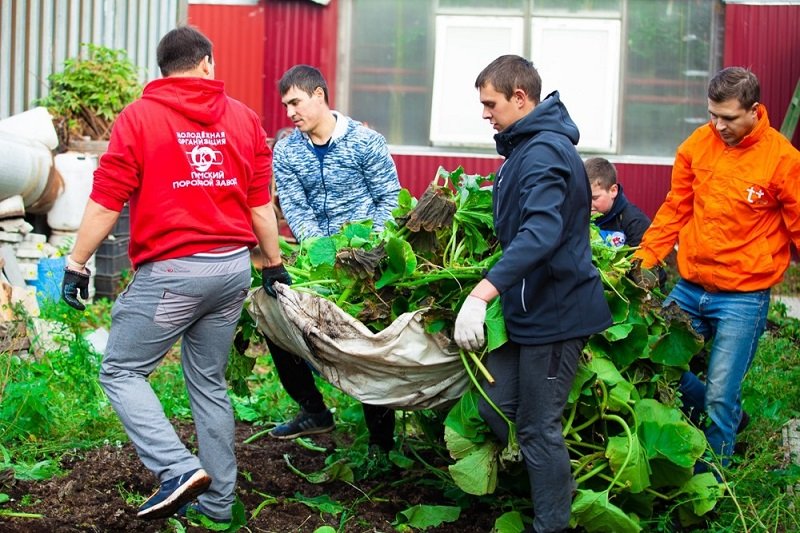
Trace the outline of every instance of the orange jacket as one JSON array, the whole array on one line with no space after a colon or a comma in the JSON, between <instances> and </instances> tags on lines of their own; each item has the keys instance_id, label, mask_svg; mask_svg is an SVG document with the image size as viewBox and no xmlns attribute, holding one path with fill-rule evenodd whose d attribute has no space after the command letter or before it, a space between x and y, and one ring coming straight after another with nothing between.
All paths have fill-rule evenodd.
<instances>
[{"instance_id":1,"label":"orange jacket","mask_svg":"<svg viewBox=\"0 0 800 533\"><path fill-rule=\"evenodd\" d=\"M766 107L759 105L756 128L734 147L727 146L711 123L700 127L678 148L671 178L671 189L634 255L642 260L642 266L648 268L662 261L678 242L678 268L682 278L699 285L709 292L724 291L748 292L768 288L780 282L789 263L791 240L800 250L800 153L777 131L770 127Z\"/></svg>"}]
</instances>

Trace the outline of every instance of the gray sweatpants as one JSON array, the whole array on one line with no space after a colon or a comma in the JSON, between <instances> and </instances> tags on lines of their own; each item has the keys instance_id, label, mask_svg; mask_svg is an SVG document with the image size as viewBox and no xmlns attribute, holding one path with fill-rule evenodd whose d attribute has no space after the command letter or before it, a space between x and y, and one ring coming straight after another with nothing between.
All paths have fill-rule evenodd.
<instances>
[{"instance_id":1,"label":"gray sweatpants","mask_svg":"<svg viewBox=\"0 0 800 533\"><path fill-rule=\"evenodd\" d=\"M523 346L510 341L488 355L487 369L495 379L495 384L482 383L483 389L499 409L516 424L518 442L527 467L534 511L534 531L539 533L560 531L567 528L569 523L572 495L575 485L572 475L568 452L563 437L561 419L576 372L578 359L587 340L582 338L538 346ZM481 398L478 405L481 416L505 445L508 440L508 426L498 413Z\"/></svg>"},{"instance_id":2,"label":"gray sweatpants","mask_svg":"<svg viewBox=\"0 0 800 533\"><path fill-rule=\"evenodd\" d=\"M203 467L213 480L209 490L198 498L209 517L230 519L237 473L234 451L234 418L227 392L225 373L233 337L251 281L249 252L244 251L228 257L190 257L160 261L143 265L136 272L132 281L113 305L111 331L100 373L100 382L143 463L162 482L197 468ZM190 452L178 437L147 379L178 339L181 339L181 361L197 435L198 457Z\"/></svg>"}]
</instances>

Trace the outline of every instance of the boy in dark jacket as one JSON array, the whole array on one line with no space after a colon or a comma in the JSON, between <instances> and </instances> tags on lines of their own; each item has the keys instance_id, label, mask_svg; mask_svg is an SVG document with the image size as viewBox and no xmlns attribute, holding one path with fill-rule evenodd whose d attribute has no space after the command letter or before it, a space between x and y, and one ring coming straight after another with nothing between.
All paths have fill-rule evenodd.
<instances>
[{"instance_id":1,"label":"boy in dark jacket","mask_svg":"<svg viewBox=\"0 0 800 533\"><path fill-rule=\"evenodd\" d=\"M634 247L639 245L644 234L650 225L651 221L639 208L630 202L624 194L622 185L617 182L617 174L614 165L604 158L596 157L585 160L585 167L592 194L591 215L602 214L593 222L599 227L601 236L608 245L616 247L626 245Z\"/></svg>"}]
</instances>

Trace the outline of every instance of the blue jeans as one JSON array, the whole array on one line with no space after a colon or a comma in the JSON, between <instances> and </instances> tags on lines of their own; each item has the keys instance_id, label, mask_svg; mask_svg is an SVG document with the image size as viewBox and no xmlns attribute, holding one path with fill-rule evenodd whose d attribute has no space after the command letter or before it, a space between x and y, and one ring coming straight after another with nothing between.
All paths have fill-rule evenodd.
<instances>
[{"instance_id":1,"label":"blue jeans","mask_svg":"<svg viewBox=\"0 0 800 533\"><path fill-rule=\"evenodd\" d=\"M693 328L707 341L712 340L705 384L693 372L686 372L682 375L679 387L685 409L697 413L705 411L709 419L705 432L711 450L720 457L725 465L733 452L737 428L741 417L741 392L743 380L751 364L757 348L759 339L765 328L770 298L770 289L751 292L706 292L701 286L680 279L665 301L664 306L673 301L684 311L690 315Z\"/></svg>"}]
</instances>

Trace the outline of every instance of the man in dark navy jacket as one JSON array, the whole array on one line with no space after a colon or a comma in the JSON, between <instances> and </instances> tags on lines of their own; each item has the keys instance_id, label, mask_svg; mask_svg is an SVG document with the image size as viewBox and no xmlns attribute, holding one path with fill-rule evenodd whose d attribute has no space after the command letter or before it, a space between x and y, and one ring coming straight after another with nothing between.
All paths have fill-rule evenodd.
<instances>
[{"instance_id":1,"label":"man in dark navy jacket","mask_svg":"<svg viewBox=\"0 0 800 533\"><path fill-rule=\"evenodd\" d=\"M497 152L506 158L495 178L493 196L494 227L503 250L503 256L465 299L457 317L454 336L459 347L476 352L483 346L486 303L500 295L509 342L488 355L488 369L495 379L495 385L482 384L491 399L516 425L517 437L529 474L535 518L532 531L541 532L561 531L568 527L574 483L562 430L561 418L587 337L610 326L612 321L598 272L592 263L589 236L591 193L583 163L575 147L580 135L556 91L540 102L541 78L531 62L514 54L498 57L480 73L475 83L483 108L483 117L494 126ZM498 438L507 442L509 426L483 399L478 408Z\"/></svg>"}]
</instances>

